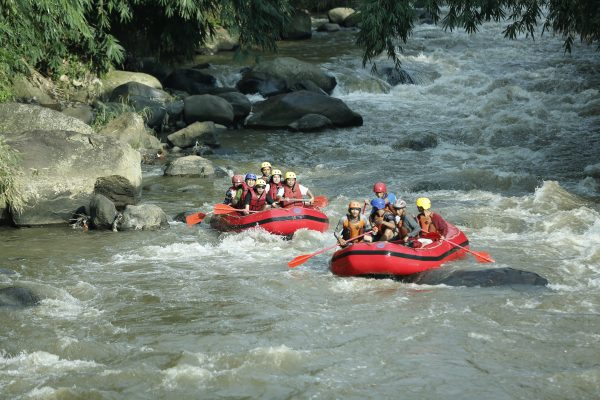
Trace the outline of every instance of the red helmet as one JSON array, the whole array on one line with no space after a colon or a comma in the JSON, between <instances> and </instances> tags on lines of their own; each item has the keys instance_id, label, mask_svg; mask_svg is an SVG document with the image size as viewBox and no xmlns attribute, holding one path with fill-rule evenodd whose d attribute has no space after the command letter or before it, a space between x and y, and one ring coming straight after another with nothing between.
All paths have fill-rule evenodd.
<instances>
[{"instance_id":1,"label":"red helmet","mask_svg":"<svg viewBox=\"0 0 600 400\"><path fill-rule=\"evenodd\" d=\"M244 176L242 175L234 175L231 180L233 185L240 184L244 182Z\"/></svg>"},{"instance_id":2,"label":"red helmet","mask_svg":"<svg viewBox=\"0 0 600 400\"><path fill-rule=\"evenodd\" d=\"M380 192L384 193L388 193L387 192L386 184L382 182L377 182L374 184L373 191L376 193Z\"/></svg>"}]
</instances>

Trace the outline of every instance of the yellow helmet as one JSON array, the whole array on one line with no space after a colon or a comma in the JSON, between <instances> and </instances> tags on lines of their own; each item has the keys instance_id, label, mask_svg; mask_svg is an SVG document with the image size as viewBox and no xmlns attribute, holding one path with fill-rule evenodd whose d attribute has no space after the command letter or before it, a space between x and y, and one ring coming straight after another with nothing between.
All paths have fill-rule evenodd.
<instances>
[{"instance_id":1,"label":"yellow helmet","mask_svg":"<svg viewBox=\"0 0 600 400\"><path fill-rule=\"evenodd\" d=\"M266 186L266 183L264 179L260 178L256 180L255 186Z\"/></svg>"},{"instance_id":2,"label":"yellow helmet","mask_svg":"<svg viewBox=\"0 0 600 400\"><path fill-rule=\"evenodd\" d=\"M282 170L277 169L273 169L275 170L272 170L272 174L270 175L279 175L281 177L283 175L281 171Z\"/></svg>"},{"instance_id":3,"label":"yellow helmet","mask_svg":"<svg viewBox=\"0 0 600 400\"><path fill-rule=\"evenodd\" d=\"M285 177L285 179L296 179L296 174L293 172L286 172Z\"/></svg>"},{"instance_id":4,"label":"yellow helmet","mask_svg":"<svg viewBox=\"0 0 600 400\"><path fill-rule=\"evenodd\" d=\"M352 202L351 200L348 206L348 209L357 208L359 208L359 210L362 206L360 202L353 200Z\"/></svg>"},{"instance_id":5,"label":"yellow helmet","mask_svg":"<svg viewBox=\"0 0 600 400\"><path fill-rule=\"evenodd\" d=\"M262 162L260 166L261 170L264 168L270 168L272 167L270 163L265 161L266 162Z\"/></svg>"},{"instance_id":6,"label":"yellow helmet","mask_svg":"<svg viewBox=\"0 0 600 400\"><path fill-rule=\"evenodd\" d=\"M426 210L430 209L431 205L431 200L425 197L421 197L417 199L416 202L417 207L421 208L425 210Z\"/></svg>"}]
</instances>

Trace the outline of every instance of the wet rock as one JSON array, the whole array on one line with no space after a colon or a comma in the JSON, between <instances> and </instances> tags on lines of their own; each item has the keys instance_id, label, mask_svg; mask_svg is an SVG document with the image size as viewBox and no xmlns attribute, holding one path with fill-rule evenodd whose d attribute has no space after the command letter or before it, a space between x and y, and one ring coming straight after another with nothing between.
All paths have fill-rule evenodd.
<instances>
[{"instance_id":1,"label":"wet rock","mask_svg":"<svg viewBox=\"0 0 600 400\"><path fill-rule=\"evenodd\" d=\"M310 14L305 10L295 9L292 15L292 18L290 22L285 28L282 34L282 39L287 40L300 40L309 39L312 37L311 20Z\"/></svg>"},{"instance_id":2,"label":"wet rock","mask_svg":"<svg viewBox=\"0 0 600 400\"><path fill-rule=\"evenodd\" d=\"M12 215L14 223L18 226L32 226L67 223L76 209L89 205L98 178L116 175L128 181L129 185L136 190L141 186L141 157L139 152L133 149L129 145L112 138L100 135L87 135L69 131L50 130L25 132L7 140L7 144L21 152L22 158L21 165L23 172L23 192L26 202L23 212L17 215Z\"/></svg>"},{"instance_id":3,"label":"wet rock","mask_svg":"<svg viewBox=\"0 0 600 400\"><path fill-rule=\"evenodd\" d=\"M139 187L133 186L130 181L119 175L112 175L98 178L95 183L94 188L94 193L102 195L108 198L112 202L114 203L117 209L122 209L127 205L134 204L139 201L140 193Z\"/></svg>"},{"instance_id":4,"label":"wet rock","mask_svg":"<svg viewBox=\"0 0 600 400\"><path fill-rule=\"evenodd\" d=\"M126 207L121 217L115 220L115 226L119 231L126 230L150 230L165 229L169 227L167 216L161 208L155 205L149 204L141 204L143 205L134 206L130 205Z\"/></svg>"},{"instance_id":5,"label":"wet rock","mask_svg":"<svg viewBox=\"0 0 600 400\"><path fill-rule=\"evenodd\" d=\"M317 29L318 32L336 32L340 30L340 25L336 23L327 22L319 26Z\"/></svg>"},{"instance_id":6,"label":"wet rock","mask_svg":"<svg viewBox=\"0 0 600 400\"><path fill-rule=\"evenodd\" d=\"M231 125L234 119L234 115L233 106L225 99L214 95L210 95L196 95L188 97L184 100L184 118L186 123L189 124L199 121L210 121L227 126Z\"/></svg>"},{"instance_id":7,"label":"wet rock","mask_svg":"<svg viewBox=\"0 0 600 400\"><path fill-rule=\"evenodd\" d=\"M215 170L212 162L197 155L191 155L176 159L167 165L164 174L166 176L190 176L207 177L215 175Z\"/></svg>"},{"instance_id":8,"label":"wet rock","mask_svg":"<svg viewBox=\"0 0 600 400\"><path fill-rule=\"evenodd\" d=\"M117 210L113 202L108 199L107 197L100 194L95 194L90 202L90 215L92 228L99 229L111 229L117 215Z\"/></svg>"},{"instance_id":9,"label":"wet rock","mask_svg":"<svg viewBox=\"0 0 600 400\"><path fill-rule=\"evenodd\" d=\"M184 91L192 95L208 94L207 93L218 85L215 77L198 69L188 68L182 68L174 71L165 81L165 87L172 89Z\"/></svg>"},{"instance_id":10,"label":"wet rock","mask_svg":"<svg viewBox=\"0 0 600 400\"><path fill-rule=\"evenodd\" d=\"M167 92L136 82L129 82L115 88L110 95L110 102L116 102L127 103L133 107L138 112L142 112L147 125L152 128L160 128L166 115L166 104L171 102L173 99Z\"/></svg>"},{"instance_id":11,"label":"wet rock","mask_svg":"<svg viewBox=\"0 0 600 400\"><path fill-rule=\"evenodd\" d=\"M336 98L307 91L298 91L269 98L268 100L254 104L254 112L246 121L246 126L252 128L288 128L292 124L309 114L317 114L328 118L335 127L361 126L363 121L361 116L348 108L344 102Z\"/></svg>"},{"instance_id":12,"label":"wet rock","mask_svg":"<svg viewBox=\"0 0 600 400\"><path fill-rule=\"evenodd\" d=\"M302 117L298 120L294 122L289 125L290 129L297 131L308 132L317 131L329 128L333 126L333 124L329 118L319 114L307 114Z\"/></svg>"},{"instance_id":13,"label":"wet rock","mask_svg":"<svg viewBox=\"0 0 600 400\"><path fill-rule=\"evenodd\" d=\"M117 70L112 70L107 73L101 81L102 83L102 94L108 96L109 96L115 88L124 84L131 82L136 82L155 89L163 89L162 85L158 79L153 76L146 73Z\"/></svg>"},{"instance_id":14,"label":"wet rock","mask_svg":"<svg viewBox=\"0 0 600 400\"><path fill-rule=\"evenodd\" d=\"M464 270L448 271L443 269L434 269L400 279L405 282L433 285L444 284L450 286L464 286L471 287L476 286L485 287L511 285L520 285L545 286L549 283L546 279L535 273L506 267L507 268L500 268L473 270Z\"/></svg>"},{"instance_id":15,"label":"wet rock","mask_svg":"<svg viewBox=\"0 0 600 400\"><path fill-rule=\"evenodd\" d=\"M0 268L0 274L7 275L13 275L17 273L15 271L3 268Z\"/></svg>"},{"instance_id":16,"label":"wet rock","mask_svg":"<svg viewBox=\"0 0 600 400\"><path fill-rule=\"evenodd\" d=\"M223 93L215 94L219 97L223 98L232 105L234 114L234 124L243 122L246 117L250 114L252 107L250 100L243 94L236 90Z\"/></svg>"},{"instance_id":17,"label":"wet rock","mask_svg":"<svg viewBox=\"0 0 600 400\"><path fill-rule=\"evenodd\" d=\"M267 97L292 91L297 83L303 81L311 81L318 87L326 93L330 95L337 84L336 78L321 70L318 66L290 57L280 57L273 60L262 62L244 72L242 78L236 85L241 92L247 94L260 93L262 96Z\"/></svg>"},{"instance_id":18,"label":"wet rock","mask_svg":"<svg viewBox=\"0 0 600 400\"><path fill-rule=\"evenodd\" d=\"M146 127L143 119L138 113L128 112L118 116L118 117L111 121L103 128L98 133L102 135L114 137L121 141L130 145L135 149L153 149L157 150L162 148L160 140L151 133L153 132Z\"/></svg>"},{"instance_id":19,"label":"wet rock","mask_svg":"<svg viewBox=\"0 0 600 400\"><path fill-rule=\"evenodd\" d=\"M64 114L58 111L36 105L13 103L4 103L0 105L0 134L4 135L9 138L23 132L28 131L41 130L45 131L50 130L66 130L86 134L93 134L94 132L90 126L78 119Z\"/></svg>"},{"instance_id":20,"label":"wet rock","mask_svg":"<svg viewBox=\"0 0 600 400\"><path fill-rule=\"evenodd\" d=\"M172 145L182 148L186 148L201 144L205 144L211 146L218 147L219 143L216 137L217 129L213 121L207 121L203 122L195 122L182 129L167 136L168 142Z\"/></svg>"},{"instance_id":21,"label":"wet rock","mask_svg":"<svg viewBox=\"0 0 600 400\"><path fill-rule=\"evenodd\" d=\"M393 87L400 84L413 84L415 83L413 79L408 72L400 68L392 67L388 66L386 67L378 68L376 75L380 78L384 80Z\"/></svg>"},{"instance_id":22,"label":"wet rock","mask_svg":"<svg viewBox=\"0 0 600 400\"><path fill-rule=\"evenodd\" d=\"M0 307L24 307L33 306L39 303L40 300L38 296L28 289L19 287L8 287L4 288L0 288Z\"/></svg>"}]
</instances>

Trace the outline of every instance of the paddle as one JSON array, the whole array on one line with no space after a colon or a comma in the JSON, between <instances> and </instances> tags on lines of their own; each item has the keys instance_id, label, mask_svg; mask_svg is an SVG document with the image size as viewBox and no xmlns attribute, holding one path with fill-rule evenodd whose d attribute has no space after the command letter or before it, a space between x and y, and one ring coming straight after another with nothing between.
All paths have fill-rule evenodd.
<instances>
[{"instance_id":1,"label":"paddle","mask_svg":"<svg viewBox=\"0 0 600 400\"><path fill-rule=\"evenodd\" d=\"M185 217L185 221L187 225L193 225L201 223L206 217L207 215L212 213L213 212L205 213L207 214L200 212L188 215Z\"/></svg>"},{"instance_id":2,"label":"paddle","mask_svg":"<svg viewBox=\"0 0 600 400\"><path fill-rule=\"evenodd\" d=\"M452 245L462 249L468 252L473 255L478 262L483 263L493 263L495 262L488 253L484 252L476 252L459 245L449 240L440 237L440 239Z\"/></svg>"},{"instance_id":3,"label":"paddle","mask_svg":"<svg viewBox=\"0 0 600 400\"><path fill-rule=\"evenodd\" d=\"M213 213L216 215L227 214L235 212L242 212L245 210L241 209L237 209L231 206L224 204L215 204L214 207ZM253 211L251 210L248 212L252 213L261 212L259 211Z\"/></svg>"},{"instance_id":4,"label":"paddle","mask_svg":"<svg viewBox=\"0 0 600 400\"><path fill-rule=\"evenodd\" d=\"M315 207L322 208L328 205L328 200L326 196L315 196L314 199L313 204ZM293 198L282 198L279 200L286 201L290 201L305 202L310 200L310 198L295 199Z\"/></svg>"},{"instance_id":5,"label":"paddle","mask_svg":"<svg viewBox=\"0 0 600 400\"><path fill-rule=\"evenodd\" d=\"M335 245L322 249L312 253L308 254L301 255L296 257L288 263L288 268L294 268L304 263L311 258L319 254L323 253L336 247L340 244L336 243ZM369 231L362 234L349 239L345 242L350 242L354 240L358 239L372 232L373 231Z\"/></svg>"}]
</instances>

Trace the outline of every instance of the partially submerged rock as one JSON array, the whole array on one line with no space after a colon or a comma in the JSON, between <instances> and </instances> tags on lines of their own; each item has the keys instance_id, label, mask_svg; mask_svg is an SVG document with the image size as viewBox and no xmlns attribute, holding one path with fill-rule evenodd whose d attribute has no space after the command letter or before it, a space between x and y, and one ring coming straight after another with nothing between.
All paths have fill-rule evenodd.
<instances>
[{"instance_id":1,"label":"partially submerged rock","mask_svg":"<svg viewBox=\"0 0 600 400\"><path fill-rule=\"evenodd\" d=\"M40 300L38 296L28 289L20 287L8 287L4 288L0 288L0 307L24 307L33 306L38 304Z\"/></svg>"}]
</instances>

